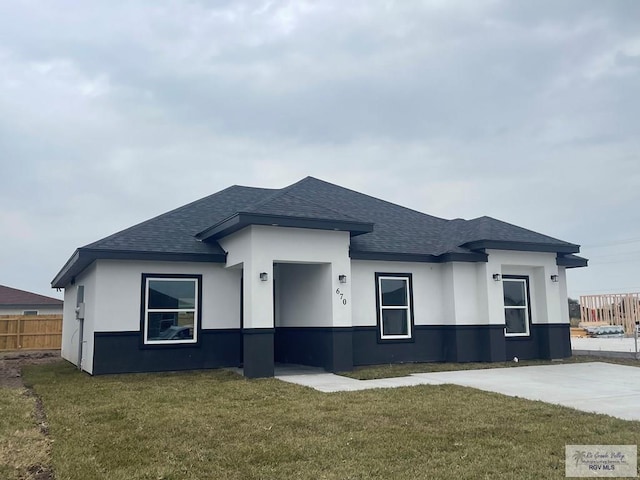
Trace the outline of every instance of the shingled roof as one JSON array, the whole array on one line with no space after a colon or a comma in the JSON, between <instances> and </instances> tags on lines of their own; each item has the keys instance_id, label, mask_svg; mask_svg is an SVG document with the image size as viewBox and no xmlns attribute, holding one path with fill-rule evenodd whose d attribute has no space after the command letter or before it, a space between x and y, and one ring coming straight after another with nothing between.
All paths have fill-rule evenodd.
<instances>
[{"instance_id":1,"label":"shingled roof","mask_svg":"<svg viewBox=\"0 0 640 480\"><path fill-rule=\"evenodd\" d=\"M226 254L216 239L252 224L288 226L349 231L351 235L350 258L433 262L454 261L487 261L485 250L490 248L516 250L557 252L559 266L586 266L586 260L571 254L579 252L579 246L488 217L466 220L461 219L449 220L432 216L311 177L307 178L282 189L270 189L234 186L114 234L78 249L52 282L53 287L64 287L71 278L99 258L225 262Z\"/></svg>"},{"instance_id":2,"label":"shingled roof","mask_svg":"<svg viewBox=\"0 0 640 480\"><path fill-rule=\"evenodd\" d=\"M6 286L0 284L0 306L5 307L41 306L50 306L57 307L63 305L63 301L58 299Z\"/></svg>"}]
</instances>

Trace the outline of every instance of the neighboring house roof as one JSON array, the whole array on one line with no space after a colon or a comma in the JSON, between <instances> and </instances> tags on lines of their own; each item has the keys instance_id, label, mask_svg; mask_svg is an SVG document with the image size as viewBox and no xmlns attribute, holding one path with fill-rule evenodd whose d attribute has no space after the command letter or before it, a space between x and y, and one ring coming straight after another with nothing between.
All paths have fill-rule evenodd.
<instances>
[{"instance_id":1,"label":"neighboring house roof","mask_svg":"<svg viewBox=\"0 0 640 480\"><path fill-rule=\"evenodd\" d=\"M249 225L271 225L349 231L352 236L350 254L353 259L401 260L431 262L458 261L487 261L486 249L557 252L559 266L586 266L587 260L570 254L579 253L579 246L488 217L448 220L426 214L311 177L307 178L282 189L270 189L234 186L124 230L78 249L52 282L53 287L63 287L76 275L98 258L225 262L226 254L216 240Z\"/></svg>"},{"instance_id":2,"label":"neighboring house roof","mask_svg":"<svg viewBox=\"0 0 640 480\"><path fill-rule=\"evenodd\" d=\"M0 285L0 307L21 307L25 306L58 307L62 307L63 301L58 299L33 293L26 291L9 287L8 286Z\"/></svg>"}]
</instances>

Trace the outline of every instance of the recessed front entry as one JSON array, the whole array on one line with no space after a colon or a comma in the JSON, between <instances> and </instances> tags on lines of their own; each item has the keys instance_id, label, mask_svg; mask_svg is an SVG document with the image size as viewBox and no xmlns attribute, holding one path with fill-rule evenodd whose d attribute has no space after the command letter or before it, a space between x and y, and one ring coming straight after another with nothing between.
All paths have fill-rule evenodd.
<instances>
[{"instance_id":1,"label":"recessed front entry","mask_svg":"<svg viewBox=\"0 0 640 480\"><path fill-rule=\"evenodd\" d=\"M276 263L274 267L274 322L276 330L275 355L276 362L289 363L295 363L318 366L322 363L312 346L308 345L311 332L323 327L330 327L332 322L331 295L332 284L330 275L331 269L329 264Z\"/></svg>"},{"instance_id":2,"label":"recessed front entry","mask_svg":"<svg viewBox=\"0 0 640 480\"><path fill-rule=\"evenodd\" d=\"M331 371L349 370L353 367L352 336L351 328L342 328L333 326L333 314L332 303L334 299L336 287L333 280L331 263L316 264L279 263L274 265L274 283L275 361L282 363L291 363L321 367Z\"/></svg>"}]
</instances>

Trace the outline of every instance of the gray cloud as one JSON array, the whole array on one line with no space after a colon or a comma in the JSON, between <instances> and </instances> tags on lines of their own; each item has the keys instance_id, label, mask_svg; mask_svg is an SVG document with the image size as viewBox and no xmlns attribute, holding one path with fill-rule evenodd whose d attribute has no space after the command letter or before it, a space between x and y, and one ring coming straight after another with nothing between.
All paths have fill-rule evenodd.
<instances>
[{"instance_id":1,"label":"gray cloud","mask_svg":"<svg viewBox=\"0 0 640 480\"><path fill-rule=\"evenodd\" d=\"M76 247L235 183L279 187L309 174L442 217L473 217L486 214L577 243L608 243L638 237L639 182L640 40L636 25L640 7L636 1L514 2L503 1L209 2L166 1L1 3L0 7L0 282L45 293L48 282ZM593 268L571 272L570 293L624 288L640 291L633 263L613 263L621 252L639 253L638 243L594 248Z\"/></svg>"}]
</instances>

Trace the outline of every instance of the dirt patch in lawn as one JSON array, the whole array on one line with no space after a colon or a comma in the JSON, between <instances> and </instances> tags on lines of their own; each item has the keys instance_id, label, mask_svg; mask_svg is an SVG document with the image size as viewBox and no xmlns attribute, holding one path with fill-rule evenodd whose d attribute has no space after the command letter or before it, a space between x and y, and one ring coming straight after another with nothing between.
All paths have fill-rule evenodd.
<instances>
[{"instance_id":1,"label":"dirt patch in lawn","mask_svg":"<svg viewBox=\"0 0 640 480\"><path fill-rule=\"evenodd\" d=\"M41 398L31 388L24 385L21 369L25 366L52 363L60 361L60 351L45 351L9 352L0 354L0 389L10 389L11 394L6 393L16 399L28 397L32 400L19 401L23 406L11 411L17 415L21 409L26 409L25 414L29 416L29 403L33 404L31 416L35 425L29 426L30 421L9 432L4 433L10 435L0 443L0 469L7 473L6 468L10 467L10 475L18 475L19 479L38 480L53 480L55 476L49 464L50 448L49 429L45 411Z\"/></svg>"},{"instance_id":2,"label":"dirt patch in lawn","mask_svg":"<svg viewBox=\"0 0 640 480\"><path fill-rule=\"evenodd\" d=\"M42 351L35 351L13 352L0 353L0 387L19 388L24 387L22 376L22 368L27 365L33 365L50 363L55 362L61 359L59 350L44 350Z\"/></svg>"}]
</instances>

